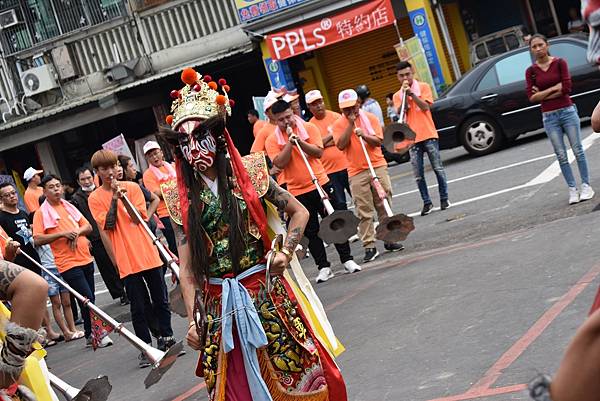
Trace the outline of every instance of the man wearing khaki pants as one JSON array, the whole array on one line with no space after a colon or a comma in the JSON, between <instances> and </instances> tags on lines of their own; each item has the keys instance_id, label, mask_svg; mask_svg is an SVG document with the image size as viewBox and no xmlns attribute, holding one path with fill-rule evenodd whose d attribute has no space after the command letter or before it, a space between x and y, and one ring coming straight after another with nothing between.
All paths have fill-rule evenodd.
<instances>
[{"instance_id":1,"label":"man wearing khaki pants","mask_svg":"<svg viewBox=\"0 0 600 401\"><path fill-rule=\"evenodd\" d=\"M338 97L339 107L342 112L342 117L335 122L332 127L333 138L337 147L345 153L348 163L348 173L352 195L360 221L359 228L360 237L365 249L364 263L369 262L375 259L379 254L375 245L375 230L373 219L376 209L379 220L387 216L383 203L379 198L375 189L371 184L372 177L359 138L363 139L368 154L377 176L387 194L390 204L392 195L390 178L387 169L387 163L384 158L381 149L383 138L382 128L376 116L361 109L357 93L351 89L347 89L340 92ZM388 251L399 251L405 249L401 243L385 243L384 248Z\"/></svg>"}]
</instances>

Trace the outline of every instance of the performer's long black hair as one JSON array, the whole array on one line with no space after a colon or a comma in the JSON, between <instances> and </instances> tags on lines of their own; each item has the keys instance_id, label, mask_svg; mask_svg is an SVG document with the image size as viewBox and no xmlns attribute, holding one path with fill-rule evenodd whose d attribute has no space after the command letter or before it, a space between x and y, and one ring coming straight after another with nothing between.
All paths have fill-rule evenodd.
<instances>
[{"instance_id":1,"label":"performer's long black hair","mask_svg":"<svg viewBox=\"0 0 600 401\"><path fill-rule=\"evenodd\" d=\"M227 146L224 134L225 128L225 120L220 116L215 116L203 122L193 133L199 140L206 134L211 135L215 138L217 146L216 158L214 166L217 170L218 184L218 192L223 216L227 215L229 223L229 250L234 274L238 274L240 270L240 262L245 244L243 239L244 219L237 199L233 194L233 175L231 163L227 155ZM162 126L159 133L175 148L175 157L179 159L184 180L188 190L189 205L187 227L187 237L191 255L191 267L197 284L203 287L204 280L209 278L209 258L202 225L202 216L200 195L204 184L201 177L184 158L179 146L178 136L182 134Z\"/></svg>"}]
</instances>

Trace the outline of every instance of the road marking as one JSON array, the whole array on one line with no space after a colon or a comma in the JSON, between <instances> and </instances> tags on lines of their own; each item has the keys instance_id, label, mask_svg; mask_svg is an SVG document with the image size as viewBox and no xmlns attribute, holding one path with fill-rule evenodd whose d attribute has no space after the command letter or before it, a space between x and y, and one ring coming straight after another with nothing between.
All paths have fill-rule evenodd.
<instances>
[{"instance_id":1,"label":"road marking","mask_svg":"<svg viewBox=\"0 0 600 401\"><path fill-rule=\"evenodd\" d=\"M517 385L488 389L477 394L473 393L466 393L458 395L447 397L438 398L430 401L457 401L470 400L478 398L489 397L499 395L506 394L523 391L528 388L526 384L519 384Z\"/></svg>"},{"instance_id":2,"label":"road marking","mask_svg":"<svg viewBox=\"0 0 600 401\"><path fill-rule=\"evenodd\" d=\"M576 298L582 292L600 275L600 263L593 267L537 320L522 337L513 344L488 370L481 379L476 382L471 388L464 393L459 395L434 399L428 401L456 401L480 398L492 395L490 391L499 390L490 388L499 378L505 369L509 368ZM504 392L510 392L519 391L524 388ZM510 387L505 387L501 389L510 389ZM523 385L516 385L515 388Z\"/></svg>"},{"instance_id":3,"label":"road marking","mask_svg":"<svg viewBox=\"0 0 600 401\"><path fill-rule=\"evenodd\" d=\"M202 389L206 387L206 384L203 382L193 387L189 390L175 398L171 401L183 401L187 399Z\"/></svg>"},{"instance_id":4,"label":"road marking","mask_svg":"<svg viewBox=\"0 0 600 401\"><path fill-rule=\"evenodd\" d=\"M473 174L458 178L447 181L448 184L465 180L481 176L516 167L535 162L549 158L555 157L555 154L549 154L531 159L503 166ZM393 195L393 198L408 195L408 194L419 193L418 189L409 191ZM430 189L438 187L438 184L428 186L428 189Z\"/></svg>"},{"instance_id":5,"label":"road marking","mask_svg":"<svg viewBox=\"0 0 600 401\"><path fill-rule=\"evenodd\" d=\"M499 195L510 192L522 189L547 183L558 177L561 173L560 167L558 161L556 161L527 183L504 189L456 202L451 203L454 206L458 206L474 202ZM582 141L582 146L584 150L587 150L594 142L600 138L600 133L592 133ZM575 159L573 151L569 148L568 153L568 157L569 163L572 163ZM420 211L419 211L408 214L409 217L420 216ZM434 212L441 209L438 207L434 207Z\"/></svg>"}]
</instances>

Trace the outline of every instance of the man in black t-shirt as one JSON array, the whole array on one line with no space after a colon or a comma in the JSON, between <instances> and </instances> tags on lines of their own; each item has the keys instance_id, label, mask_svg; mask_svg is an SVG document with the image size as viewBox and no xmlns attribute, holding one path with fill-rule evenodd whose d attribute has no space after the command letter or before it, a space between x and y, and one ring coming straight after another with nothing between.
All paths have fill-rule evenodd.
<instances>
[{"instance_id":1,"label":"man in black t-shirt","mask_svg":"<svg viewBox=\"0 0 600 401\"><path fill-rule=\"evenodd\" d=\"M3 207L0 213L0 225L9 236L20 244L20 248L34 259L39 262L39 257L33 245L33 240L32 231L28 214L18 208L18 199L15 188L9 183L2 183L0 186L0 197ZM41 274L40 268L22 254L17 254L14 260L15 263L24 267L38 274Z\"/></svg>"}]
</instances>

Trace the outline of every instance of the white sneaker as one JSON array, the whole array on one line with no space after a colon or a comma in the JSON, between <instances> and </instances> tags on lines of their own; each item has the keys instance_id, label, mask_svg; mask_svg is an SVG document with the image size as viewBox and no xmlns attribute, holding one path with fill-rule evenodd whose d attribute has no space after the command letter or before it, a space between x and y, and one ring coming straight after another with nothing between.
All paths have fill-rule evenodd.
<instances>
[{"instance_id":1,"label":"white sneaker","mask_svg":"<svg viewBox=\"0 0 600 401\"><path fill-rule=\"evenodd\" d=\"M357 272L362 270L362 267L352 260L346 261L348 262L343 263L345 269L347 273L352 273Z\"/></svg>"},{"instance_id":2,"label":"white sneaker","mask_svg":"<svg viewBox=\"0 0 600 401\"><path fill-rule=\"evenodd\" d=\"M577 188L573 187L569 187L569 204L574 204L579 202L580 200L579 194Z\"/></svg>"},{"instance_id":3,"label":"white sneaker","mask_svg":"<svg viewBox=\"0 0 600 401\"><path fill-rule=\"evenodd\" d=\"M329 279L334 277L334 273L332 271L329 267L326 267L319 270L319 273L316 279L316 282L319 283L328 281Z\"/></svg>"},{"instance_id":4,"label":"white sneaker","mask_svg":"<svg viewBox=\"0 0 600 401\"><path fill-rule=\"evenodd\" d=\"M592 199L594 197L595 193L591 186L587 184L583 183L585 184L582 184L580 198L579 196L580 201L584 201Z\"/></svg>"},{"instance_id":5,"label":"white sneaker","mask_svg":"<svg viewBox=\"0 0 600 401\"><path fill-rule=\"evenodd\" d=\"M105 336L101 341L98 347L99 348L103 348L114 345L112 340L109 336Z\"/></svg>"},{"instance_id":6,"label":"white sneaker","mask_svg":"<svg viewBox=\"0 0 600 401\"><path fill-rule=\"evenodd\" d=\"M356 234L351 237L350 237L348 241L351 243L353 243L359 240L359 238L358 234Z\"/></svg>"}]
</instances>

